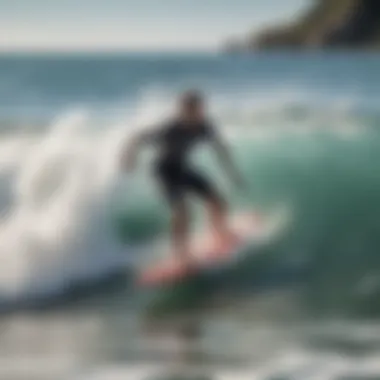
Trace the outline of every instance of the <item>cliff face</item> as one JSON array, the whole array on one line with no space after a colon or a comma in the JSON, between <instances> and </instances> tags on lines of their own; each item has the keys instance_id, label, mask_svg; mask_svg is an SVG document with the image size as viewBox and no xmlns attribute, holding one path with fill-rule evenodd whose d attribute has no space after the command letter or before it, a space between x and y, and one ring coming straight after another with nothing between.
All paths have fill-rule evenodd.
<instances>
[{"instance_id":1,"label":"cliff face","mask_svg":"<svg viewBox=\"0 0 380 380\"><path fill-rule=\"evenodd\" d=\"M326 47L349 48L372 48L376 47L380 48L380 0L315 0L311 8L297 20L290 24L272 28L264 31L257 36L250 38L247 45L247 49L289 49Z\"/></svg>"}]
</instances>

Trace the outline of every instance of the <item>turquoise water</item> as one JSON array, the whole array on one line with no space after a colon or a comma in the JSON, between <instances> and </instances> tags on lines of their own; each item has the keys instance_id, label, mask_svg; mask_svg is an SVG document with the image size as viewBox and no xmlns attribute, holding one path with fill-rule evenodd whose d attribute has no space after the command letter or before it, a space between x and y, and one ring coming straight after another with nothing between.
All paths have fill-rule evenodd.
<instances>
[{"instance_id":1,"label":"turquoise water","mask_svg":"<svg viewBox=\"0 0 380 380\"><path fill-rule=\"evenodd\" d=\"M213 55L169 55L150 54L117 56L0 56L0 190L1 230L0 300L2 309L0 359L7 363L1 376L24 378L29 370L37 378L100 379L167 379L169 372L189 377L194 370L207 379L307 379L374 378L380 376L379 359L379 246L380 176L376 166L380 158L379 111L380 89L378 55L320 54L284 55L279 54L232 57ZM143 155L139 172L132 176L120 175L118 161L123 141L135 130L160 120L172 109L176 94L186 87L203 89L209 97L210 111L230 145L249 187L244 192L233 190L207 148L196 153L194 160L218 182L234 211L256 209L269 214L285 209L291 217L285 231L267 244L252 250L242 261L213 277L201 278L178 287L147 292L132 286L135 267L160 255L156 241L168 238L168 212L149 174L150 151ZM194 230L205 223L201 208L195 207Z\"/></svg>"}]
</instances>

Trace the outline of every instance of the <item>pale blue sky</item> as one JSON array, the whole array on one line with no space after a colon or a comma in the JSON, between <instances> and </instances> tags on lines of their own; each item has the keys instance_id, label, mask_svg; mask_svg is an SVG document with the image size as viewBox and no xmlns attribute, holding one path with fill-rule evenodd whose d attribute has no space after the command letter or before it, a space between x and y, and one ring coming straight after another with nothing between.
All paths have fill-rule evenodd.
<instances>
[{"instance_id":1,"label":"pale blue sky","mask_svg":"<svg viewBox=\"0 0 380 380\"><path fill-rule=\"evenodd\" d=\"M311 1L309 0L0 0L0 51L17 50L140 50L213 49L218 48L224 40L231 36L241 36L249 31L256 30L279 19L289 19Z\"/></svg>"}]
</instances>

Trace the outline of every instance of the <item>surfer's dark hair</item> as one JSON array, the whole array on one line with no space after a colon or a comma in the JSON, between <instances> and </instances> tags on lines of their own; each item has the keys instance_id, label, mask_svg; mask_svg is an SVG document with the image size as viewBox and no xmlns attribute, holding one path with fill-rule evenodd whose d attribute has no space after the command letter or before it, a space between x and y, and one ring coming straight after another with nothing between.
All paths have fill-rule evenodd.
<instances>
[{"instance_id":1,"label":"surfer's dark hair","mask_svg":"<svg viewBox=\"0 0 380 380\"><path fill-rule=\"evenodd\" d=\"M204 98L202 94L199 91L195 90L189 90L185 92L184 92L181 97L181 103L185 106L191 108L195 108L204 104Z\"/></svg>"}]
</instances>

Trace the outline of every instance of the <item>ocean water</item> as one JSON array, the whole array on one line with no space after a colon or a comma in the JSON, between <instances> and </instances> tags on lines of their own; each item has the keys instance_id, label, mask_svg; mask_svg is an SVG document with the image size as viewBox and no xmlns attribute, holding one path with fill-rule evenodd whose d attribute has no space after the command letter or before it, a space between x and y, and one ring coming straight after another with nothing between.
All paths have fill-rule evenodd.
<instances>
[{"instance_id":1,"label":"ocean water","mask_svg":"<svg viewBox=\"0 0 380 380\"><path fill-rule=\"evenodd\" d=\"M378 219L380 211L380 107L380 57L372 54L262 54L249 56L140 54L112 56L82 55L0 55L0 363L0 379L133 379L140 380L169 379L380 379L380 225ZM129 176L120 172L120 154L124 143L134 131L158 122L173 110L176 95L186 88L199 88L208 96L211 115L230 145L237 163L247 181L247 189L239 191L230 186L208 149L202 149L192 158L219 183L235 213L249 208L270 216L286 209L287 227L265 244L253 248L238 262L214 276L196 279L172 288L145 290L135 286L134 275L141 264L161 255L159 244L168 235L168 211L149 174L150 151L143 152L138 173ZM195 204L194 230L205 224L201 209Z\"/></svg>"}]
</instances>

